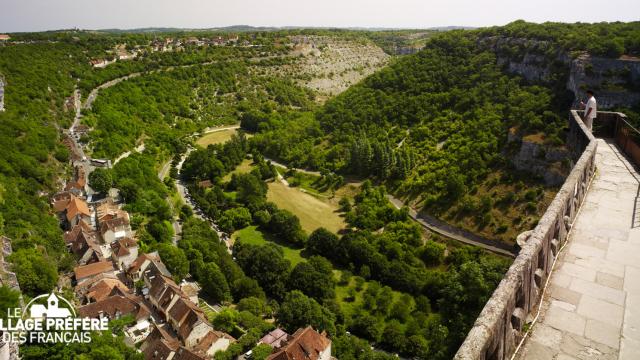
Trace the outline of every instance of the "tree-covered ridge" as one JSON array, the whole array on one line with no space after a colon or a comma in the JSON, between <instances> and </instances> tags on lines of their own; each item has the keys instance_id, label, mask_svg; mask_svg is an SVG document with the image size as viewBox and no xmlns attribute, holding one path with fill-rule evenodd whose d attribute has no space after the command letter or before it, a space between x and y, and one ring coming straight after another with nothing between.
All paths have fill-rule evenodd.
<instances>
[{"instance_id":1,"label":"tree-covered ridge","mask_svg":"<svg viewBox=\"0 0 640 360\"><path fill-rule=\"evenodd\" d=\"M9 261L15 264L14 270L25 293L31 295L47 292L56 284L58 270L68 269L72 259L67 253L57 219L51 214L47 192L54 189L63 163L69 159L68 150L60 143L58 129L71 123L72 111L64 111L65 99L72 94L75 82L70 73L78 67L78 60L83 56L77 47L64 43L37 43L18 46L0 46L0 73L5 77L5 111L0 112L0 234L11 237L14 251Z\"/></svg>"},{"instance_id":2,"label":"tree-covered ridge","mask_svg":"<svg viewBox=\"0 0 640 360\"><path fill-rule=\"evenodd\" d=\"M412 194L426 194L427 205L446 205L458 199L469 188L481 181L491 168L501 161L500 152L506 139L506 129L516 126L531 132L543 131L556 140L561 124L560 118L550 112L551 93L548 89L521 85L518 79L503 74L498 67L494 54L475 48L475 35L466 33L451 33L433 39L424 50L415 56L404 58L329 102L318 115L318 120L338 148L347 143L358 144L358 139L366 138L371 144L358 145L365 150L351 148L351 158L345 170L363 175L374 175L383 179L388 177L383 169L375 169L380 163L374 154L375 146L405 147L416 153L413 168L402 180L401 191Z\"/></svg>"},{"instance_id":3,"label":"tree-covered ridge","mask_svg":"<svg viewBox=\"0 0 640 360\"><path fill-rule=\"evenodd\" d=\"M576 23L570 24L566 23L546 22L542 24L530 23L520 20L504 26L487 28L478 30L479 36L501 36L510 38L548 41L552 45L541 51L548 50L554 52L559 48L568 51L585 51L593 55L612 57L617 57L623 54L632 55L640 55L640 21L626 23L618 22L608 23L604 22L591 24L585 23Z\"/></svg>"},{"instance_id":4,"label":"tree-covered ridge","mask_svg":"<svg viewBox=\"0 0 640 360\"><path fill-rule=\"evenodd\" d=\"M203 117L209 117L198 123L199 104L195 101L209 97L221 97L236 90L235 77L246 71L242 64L237 62L178 69L164 73L155 73L127 80L113 87L103 90L90 111L82 121L95 129L90 133L91 145L94 157L103 157L114 158L125 150L133 148L138 140L144 135L151 138L153 142L169 148L178 139L197 130L207 124L217 123L211 116L216 114L217 107L213 106ZM206 84L206 92L196 93L197 89L204 88L198 84Z\"/></svg>"},{"instance_id":5,"label":"tree-covered ridge","mask_svg":"<svg viewBox=\"0 0 640 360\"><path fill-rule=\"evenodd\" d=\"M101 91L91 110L87 112L82 121L93 128L88 140L94 157L114 158L126 150L130 150L143 138L150 139L148 143L170 150L172 154L181 152L181 144L184 137L208 126L236 123L239 115L261 109L271 112L275 111L292 114L313 108L313 93L299 86L289 79L259 75L256 70L264 66L270 66L286 59L275 59L266 63L245 61L250 58L239 58L234 61L216 61L212 63L187 67L176 67L131 78Z\"/></svg>"}]
</instances>

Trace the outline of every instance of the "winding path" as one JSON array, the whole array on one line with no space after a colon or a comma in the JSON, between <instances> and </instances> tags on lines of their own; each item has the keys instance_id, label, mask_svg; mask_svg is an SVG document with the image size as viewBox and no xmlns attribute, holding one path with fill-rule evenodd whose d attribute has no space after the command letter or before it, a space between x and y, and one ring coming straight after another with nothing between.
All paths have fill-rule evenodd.
<instances>
[{"instance_id":1,"label":"winding path","mask_svg":"<svg viewBox=\"0 0 640 360\"><path fill-rule=\"evenodd\" d=\"M446 223L434 217L420 213L409 207L409 216L415 221L425 228L442 236L467 244L476 246L495 253L513 258L518 254L514 247L504 243L487 239L465 230ZM399 199L388 193L387 197L392 204L397 208L401 208L406 205Z\"/></svg>"},{"instance_id":2,"label":"winding path","mask_svg":"<svg viewBox=\"0 0 640 360\"><path fill-rule=\"evenodd\" d=\"M442 236L470 245L474 245L497 254L513 258L517 255L517 251L515 247L505 243L488 239L449 224L429 215L416 212L413 208L409 208L409 216L415 221L425 228ZM403 201L387 193L388 200L398 209L405 206ZM321 176L320 172L296 168L295 170L302 173L318 176ZM265 160L270 161L274 165L287 168L287 165L265 157ZM283 184L287 185L289 184L278 171L277 177Z\"/></svg>"}]
</instances>

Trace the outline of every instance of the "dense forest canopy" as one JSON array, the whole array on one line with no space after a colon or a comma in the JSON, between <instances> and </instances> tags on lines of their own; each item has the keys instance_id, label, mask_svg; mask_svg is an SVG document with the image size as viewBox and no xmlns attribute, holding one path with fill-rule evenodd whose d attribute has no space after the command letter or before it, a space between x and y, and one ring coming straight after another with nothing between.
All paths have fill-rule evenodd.
<instances>
[{"instance_id":1,"label":"dense forest canopy","mask_svg":"<svg viewBox=\"0 0 640 360\"><path fill-rule=\"evenodd\" d=\"M506 37L549 41L555 46L551 48L561 48L568 51L586 51L592 55L611 57L617 57L624 54L631 55L640 55L640 22L624 23L620 22L608 23L604 22L591 24L580 23L570 24L564 23L546 22L542 24L530 23L520 20L501 27L491 27L478 30L479 35L483 37L490 36L502 36Z\"/></svg>"}]
</instances>

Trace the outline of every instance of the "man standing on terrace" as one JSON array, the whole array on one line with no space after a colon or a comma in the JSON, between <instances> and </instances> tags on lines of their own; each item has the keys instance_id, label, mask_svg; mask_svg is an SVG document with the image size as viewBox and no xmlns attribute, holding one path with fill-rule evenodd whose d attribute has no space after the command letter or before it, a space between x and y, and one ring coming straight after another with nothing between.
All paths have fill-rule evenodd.
<instances>
[{"instance_id":1,"label":"man standing on terrace","mask_svg":"<svg viewBox=\"0 0 640 360\"><path fill-rule=\"evenodd\" d=\"M592 130L593 121L596 117L597 113L597 104L592 90L587 90L586 93L588 97L586 104L581 101L581 106L584 107L583 120L584 123L591 132Z\"/></svg>"}]
</instances>

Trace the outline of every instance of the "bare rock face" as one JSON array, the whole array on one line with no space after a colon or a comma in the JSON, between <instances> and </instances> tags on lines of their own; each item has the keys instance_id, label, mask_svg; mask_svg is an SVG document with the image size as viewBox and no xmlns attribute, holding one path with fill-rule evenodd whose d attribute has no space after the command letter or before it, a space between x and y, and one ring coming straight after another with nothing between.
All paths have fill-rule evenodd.
<instances>
[{"instance_id":1,"label":"bare rock face","mask_svg":"<svg viewBox=\"0 0 640 360\"><path fill-rule=\"evenodd\" d=\"M510 72L521 76L531 82L546 82L551 80L554 73L560 72L566 79L566 89L572 92L575 98L574 107L578 105L579 101L586 98L585 91L589 89L595 90L599 109L605 109L619 107L634 107L640 100L640 59L624 55L619 58L609 58L594 56L584 53L574 58L569 54L556 48L547 41L519 38L509 38L497 36L480 39L478 44L496 53L498 63L506 68Z\"/></svg>"},{"instance_id":2,"label":"bare rock face","mask_svg":"<svg viewBox=\"0 0 640 360\"><path fill-rule=\"evenodd\" d=\"M570 76L566 87L573 92L577 99L586 97L584 93L587 89L593 89L596 93L599 108L628 107L635 106L640 100L640 59L624 56L618 59L614 59L599 57L594 57L584 54L571 61L570 68Z\"/></svg>"},{"instance_id":3,"label":"bare rock face","mask_svg":"<svg viewBox=\"0 0 640 360\"><path fill-rule=\"evenodd\" d=\"M562 184L568 174L568 166L565 165L566 160L571 158L569 151L563 147L547 145L537 139L525 137L520 139L520 148L510 160L516 169L530 173L543 178L547 186L558 186ZM511 142L518 142L518 135L510 133Z\"/></svg>"}]
</instances>

